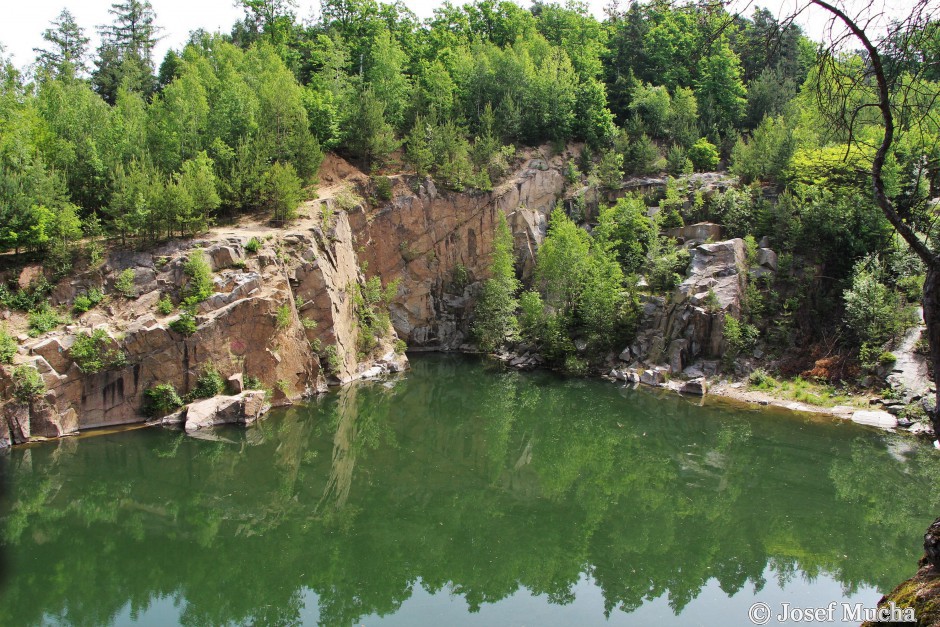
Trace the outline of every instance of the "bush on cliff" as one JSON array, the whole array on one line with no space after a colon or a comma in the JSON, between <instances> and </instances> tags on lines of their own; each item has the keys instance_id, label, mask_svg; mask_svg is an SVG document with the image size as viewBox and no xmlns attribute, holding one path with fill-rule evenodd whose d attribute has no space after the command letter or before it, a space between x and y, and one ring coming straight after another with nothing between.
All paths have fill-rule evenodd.
<instances>
[{"instance_id":1,"label":"bush on cliff","mask_svg":"<svg viewBox=\"0 0 940 627\"><path fill-rule=\"evenodd\" d=\"M202 251L196 251L185 263L183 269L188 279L184 291L184 297L188 303L197 303L206 300L214 291L211 266Z\"/></svg>"},{"instance_id":2,"label":"bush on cliff","mask_svg":"<svg viewBox=\"0 0 940 627\"><path fill-rule=\"evenodd\" d=\"M17 352L17 342L9 333L5 326L0 328L0 363L5 364L11 364L15 355Z\"/></svg>"},{"instance_id":3,"label":"bush on cliff","mask_svg":"<svg viewBox=\"0 0 940 627\"><path fill-rule=\"evenodd\" d=\"M508 339L512 339L518 332L518 322L514 313L519 303L514 296L521 286L515 275L513 248L513 239L504 215L499 212L497 220L491 267L492 277L483 284L481 295L475 307L472 333L481 349L490 352L501 347Z\"/></svg>"},{"instance_id":4,"label":"bush on cliff","mask_svg":"<svg viewBox=\"0 0 940 627\"><path fill-rule=\"evenodd\" d=\"M69 354L83 374L91 374L106 370L123 367L127 361L125 353L118 348L111 348L112 340L104 329L97 329L89 333L81 333L77 335L72 346L69 350Z\"/></svg>"},{"instance_id":5,"label":"bush on cliff","mask_svg":"<svg viewBox=\"0 0 940 627\"><path fill-rule=\"evenodd\" d=\"M156 385L145 392L145 404L143 410L144 415L148 416L157 417L165 416L183 405L183 402L174 386L168 383L165 383Z\"/></svg>"},{"instance_id":6,"label":"bush on cliff","mask_svg":"<svg viewBox=\"0 0 940 627\"><path fill-rule=\"evenodd\" d=\"M13 387L13 396L22 403L29 403L34 401L41 397L46 391L46 386L40 374L34 367L23 365L15 368L12 373Z\"/></svg>"}]
</instances>

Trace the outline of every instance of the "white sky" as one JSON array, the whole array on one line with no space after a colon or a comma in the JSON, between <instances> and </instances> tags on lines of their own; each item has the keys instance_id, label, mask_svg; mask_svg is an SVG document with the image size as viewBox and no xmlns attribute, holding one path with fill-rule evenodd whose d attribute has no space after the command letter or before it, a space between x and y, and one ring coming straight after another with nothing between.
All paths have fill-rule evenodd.
<instances>
[{"instance_id":1,"label":"white sky","mask_svg":"<svg viewBox=\"0 0 940 627\"><path fill-rule=\"evenodd\" d=\"M17 66L22 67L34 62L33 48L43 47L42 33L64 7L68 7L79 23L92 38L92 51L98 46L96 27L110 22L108 10L113 0L9 0L3 10L0 22L0 41ZM198 28L214 31L229 32L232 24L243 16L243 9L235 7L235 0L150 0L157 14L158 24L164 28L164 37L156 51L155 59L158 65L169 47L177 48L186 41L190 32ZM807 33L815 39L822 38L825 17L820 10L803 14L798 21ZM804 5L806 0L758 0L756 4L769 8L781 18L793 11L795 7ZM403 0L420 17L429 17L442 0ZM876 4L889 6L888 13L899 16L913 0L875 0ZM313 15L313 6L319 6L319 0L298 0L299 15L303 18ZM600 19L609 0L586 0L592 11ZM734 7L748 15L752 13L754 4L743 0L734 0ZM516 0L520 5L529 6L529 0ZM864 0L848 0L851 6ZM630 0L621 0L621 6L626 7Z\"/></svg>"}]
</instances>

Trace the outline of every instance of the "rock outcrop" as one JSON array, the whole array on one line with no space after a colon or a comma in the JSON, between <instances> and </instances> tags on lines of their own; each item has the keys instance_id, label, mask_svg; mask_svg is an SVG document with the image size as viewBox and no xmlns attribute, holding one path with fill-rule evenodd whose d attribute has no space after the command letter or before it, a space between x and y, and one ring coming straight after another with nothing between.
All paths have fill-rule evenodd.
<instances>
[{"instance_id":1,"label":"rock outcrop","mask_svg":"<svg viewBox=\"0 0 940 627\"><path fill-rule=\"evenodd\" d=\"M253 424L265 411L265 391L252 390L233 396L219 396L193 403L185 410L184 424L187 432L224 424Z\"/></svg>"},{"instance_id":2,"label":"rock outcrop","mask_svg":"<svg viewBox=\"0 0 940 627\"><path fill-rule=\"evenodd\" d=\"M453 350L467 347L472 305L489 270L498 215L505 215L513 233L518 264L524 277L533 272L536 252L545 237L549 214L565 196L564 164L575 155L568 153L547 159L529 154L513 175L491 192L451 192L438 189L432 180L393 175L391 200L380 204L339 198L337 183L303 208L308 215L282 230L254 224L217 230L202 240L165 243L149 251L117 251L101 265L55 286L54 303L69 307L77 296L95 287L110 293L110 300L78 317L76 323L34 339L23 338L15 363L37 369L47 390L26 404L9 400L3 405L0 444L68 434L80 430L142 421L146 391L159 384L172 384L182 396L192 391L200 374L211 364L228 384L231 396L197 403L175 417L193 429L255 415L244 407L248 388L261 385L273 391L273 404L285 404L355 378L399 371L408 366L398 339L417 350ZM680 236L692 248L689 275L670 297L645 296L638 339L620 354L623 378L659 384L684 371L689 378L711 374L709 363L700 359L722 354L724 315L739 316L747 272L743 240L712 242L721 232L715 224L687 226ZM158 304L168 298L178 306L186 295L186 259L203 254L213 270L214 292L197 306L191 334L175 323L182 313L160 314ZM379 277L384 285L398 285L388 309L392 329L367 343L358 311L367 277ZM71 352L77 334L103 329L108 346L124 359L93 371L76 364ZM332 155L324 166L324 181L355 182L366 190L369 179ZM133 298L127 300L113 289L120 273L133 271ZM543 359L534 352L511 356L518 368L538 367ZM0 393L11 399L12 368L0 373ZM702 186L721 187L725 179L702 180ZM771 267L775 259L765 253L762 263Z\"/></svg>"},{"instance_id":3,"label":"rock outcrop","mask_svg":"<svg viewBox=\"0 0 940 627\"><path fill-rule=\"evenodd\" d=\"M734 239L725 241L698 245L691 250L691 261L687 276L670 297L642 296L640 330L634 343L621 353L619 359L630 364L632 368L650 370L658 367L662 371L657 375L649 375L651 384L660 384L663 372L673 375L684 374L692 379L713 373L717 364L706 359L720 357L726 348L723 331L726 315L739 318L748 277L746 250L742 239Z\"/></svg>"},{"instance_id":4,"label":"rock outcrop","mask_svg":"<svg viewBox=\"0 0 940 627\"><path fill-rule=\"evenodd\" d=\"M86 272L57 287L55 296L63 306L90 288L111 283L115 275L129 268L135 272L137 297L131 300L113 294L110 302L80 316L73 325L23 342L15 363L38 370L46 392L26 405L9 400L3 406L0 446L8 440L18 443L41 437L55 437L86 429L144 421L145 392L157 384L170 383L183 395L192 390L200 374L209 364L234 383L232 392L241 392L248 377L274 391L274 402L284 404L325 389L328 382L350 382L375 367L385 370L406 368L408 359L392 350L397 338L392 329L364 354L358 343L360 332L353 291L365 282L346 213L339 213L329 221L265 235L224 235L210 240L167 244L147 253L116 253L98 270ZM214 271L214 293L197 306L194 332L185 335L172 328L181 311L159 315L156 305L163 296L180 303L187 280L183 268L187 258L203 254ZM70 352L77 335L97 329L105 331L108 347L123 356L122 365L84 372ZM208 418L192 419L192 424L228 422L233 410L217 410ZM12 367L0 374L0 390L8 400L13 388ZM319 356L335 346L333 370L327 374ZM253 236L263 243L255 254L248 253L245 247ZM234 412L256 417L254 407ZM205 408L199 404L189 408L195 417Z\"/></svg>"}]
</instances>

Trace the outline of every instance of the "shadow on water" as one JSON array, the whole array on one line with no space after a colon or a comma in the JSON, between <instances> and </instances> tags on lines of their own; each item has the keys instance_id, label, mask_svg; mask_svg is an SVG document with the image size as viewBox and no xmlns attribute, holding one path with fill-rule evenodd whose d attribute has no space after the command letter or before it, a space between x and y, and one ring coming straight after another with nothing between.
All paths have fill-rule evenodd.
<instances>
[{"instance_id":1,"label":"shadow on water","mask_svg":"<svg viewBox=\"0 0 940 627\"><path fill-rule=\"evenodd\" d=\"M307 406L279 411L249 430L221 429L201 440L162 430L136 431L15 450L0 462L10 483L0 505L9 573L0 592L0 625L40 624L49 619L84 625L132 621L160 606L160 622L193 625L233 623L289 624L307 620L312 593L320 624L349 624L366 616L395 614L418 588L459 598L471 613L525 591L555 605L575 604L577 587L587 576L603 598L603 616L624 616L661 597L677 615L714 580L728 597L750 586L758 591L798 580L834 579L848 595L864 586L886 590L906 576L917 557L919 536L940 504L933 482L940 465L929 449L908 440L832 422L737 411L546 373L510 373L492 364L457 356L423 356L413 359L413 371L399 380L346 387Z\"/></svg>"}]
</instances>

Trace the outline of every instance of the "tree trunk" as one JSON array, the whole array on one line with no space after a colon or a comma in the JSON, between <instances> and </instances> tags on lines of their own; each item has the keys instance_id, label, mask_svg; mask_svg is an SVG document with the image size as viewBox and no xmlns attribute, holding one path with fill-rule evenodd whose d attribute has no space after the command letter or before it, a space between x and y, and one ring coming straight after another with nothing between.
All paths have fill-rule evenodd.
<instances>
[{"instance_id":1,"label":"tree trunk","mask_svg":"<svg viewBox=\"0 0 940 627\"><path fill-rule=\"evenodd\" d=\"M929 348L931 370L934 376L935 398L936 405L930 416L936 438L940 438L940 387L937 380L940 373L940 267L932 263L927 270L923 291L923 311Z\"/></svg>"}]
</instances>

